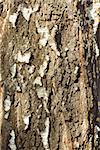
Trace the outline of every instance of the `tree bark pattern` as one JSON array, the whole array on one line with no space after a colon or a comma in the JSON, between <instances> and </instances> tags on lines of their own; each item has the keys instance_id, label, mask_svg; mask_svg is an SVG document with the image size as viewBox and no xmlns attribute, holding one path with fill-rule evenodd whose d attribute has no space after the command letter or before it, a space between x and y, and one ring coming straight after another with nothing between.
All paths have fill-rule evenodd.
<instances>
[{"instance_id":1,"label":"tree bark pattern","mask_svg":"<svg viewBox=\"0 0 100 150\"><path fill-rule=\"evenodd\" d=\"M2 120L0 124L2 140L1 149L4 150L10 150L9 142L11 138L11 131L15 130L15 145L18 150L69 150L80 149L91 150L96 147L96 131L95 124L97 115L97 103L96 99L100 97L98 87L99 89L99 58L95 59L95 52L92 21L88 17L91 2L82 0L81 2L69 0L68 1L62 0L30 0L29 2L24 0L16 0L9 4L10 0L0 4L1 6L0 29L1 27L0 40L1 65L0 69L2 78L1 83L0 97L3 115L0 111L0 121L2 117ZM15 22L15 26L14 28L12 22L9 22L9 16L17 12L19 4L21 7ZM10 97L11 107L8 112L3 109L7 97ZM25 18L23 12L26 10L22 8L29 8L30 12L30 18ZM46 121L49 117L49 122L48 126L49 130L45 134L46 128ZM25 116L29 122L25 124ZM35 10L32 13L30 7ZM4 117L9 113L7 119ZM43 134L46 140L42 138ZM37 77L39 77L37 82Z\"/></svg>"}]
</instances>

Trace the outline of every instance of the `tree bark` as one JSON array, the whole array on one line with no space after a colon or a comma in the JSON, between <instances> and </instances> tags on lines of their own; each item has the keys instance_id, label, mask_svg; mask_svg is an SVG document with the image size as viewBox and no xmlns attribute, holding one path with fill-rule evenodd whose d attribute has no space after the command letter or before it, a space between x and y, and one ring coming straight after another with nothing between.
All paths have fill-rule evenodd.
<instances>
[{"instance_id":1,"label":"tree bark","mask_svg":"<svg viewBox=\"0 0 100 150\"><path fill-rule=\"evenodd\" d=\"M100 65L100 58L96 50L96 46L98 47L98 35L93 33L93 21L90 17L90 13L93 7L93 4L97 2L92 3L90 0L86 1L64 0L18 0L6 1L0 0L0 51L0 105L0 140L1 150L52 150L88 150L99 149L99 137L97 137L99 132L99 107L100 93L99 95L100 79L99 71ZM94 40L96 36L97 40Z\"/></svg>"}]
</instances>

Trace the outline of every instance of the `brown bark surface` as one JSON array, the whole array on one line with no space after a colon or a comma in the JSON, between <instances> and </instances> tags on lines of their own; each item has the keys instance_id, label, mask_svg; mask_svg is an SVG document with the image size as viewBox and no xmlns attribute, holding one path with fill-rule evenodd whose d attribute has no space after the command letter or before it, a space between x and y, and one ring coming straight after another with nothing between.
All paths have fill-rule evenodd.
<instances>
[{"instance_id":1,"label":"brown bark surface","mask_svg":"<svg viewBox=\"0 0 100 150\"><path fill-rule=\"evenodd\" d=\"M99 75L100 61L95 55L95 51L93 29L93 21L89 18L90 8L93 4L89 1L61 0L18 0L14 1L6 0L1 2L0 3L0 77L0 138L1 150L69 150L88 150L99 149L98 143L96 138L97 130L95 126L97 114L97 107L98 103L96 99L100 99L99 91L100 83Z\"/></svg>"}]
</instances>

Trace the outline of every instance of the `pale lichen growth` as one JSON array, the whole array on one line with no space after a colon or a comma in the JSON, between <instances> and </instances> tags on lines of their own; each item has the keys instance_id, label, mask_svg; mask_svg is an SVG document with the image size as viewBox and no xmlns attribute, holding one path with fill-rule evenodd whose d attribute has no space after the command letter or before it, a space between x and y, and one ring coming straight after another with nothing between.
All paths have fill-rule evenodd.
<instances>
[{"instance_id":1,"label":"pale lichen growth","mask_svg":"<svg viewBox=\"0 0 100 150\"><path fill-rule=\"evenodd\" d=\"M93 24L93 28L94 36L96 34L98 27L100 19L100 1L93 1L93 5L91 10L90 13L92 18L94 22ZM100 51L96 42L95 40L95 43L96 55L96 59L100 54L100 52L98 51Z\"/></svg>"},{"instance_id":2,"label":"pale lichen growth","mask_svg":"<svg viewBox=\"0 0 100 150\"><path fill-rule=\"evenodd\" d=\"M64 50L66 52L69 50L68 47L65 47Z\"/></svg>"},{"instance_id":3,"label":"pale lichen growth","mask_svg":"<svg viewBox=\"0 0 100 150\"><path fill-rule=\"evenodd\" d=\"M37 11L38 11L39 7L39 5L37 3L32 10L31 6L27 7L29 8L23 6L22 4L19 8L19 9L22 13L23 17L27 20L25 21L29 21L31 14Z\"/></svg>"},{"instance_id":4,"label":"pale lichen growth","mask_svg":"<svg viewBox=\"0 0 100 150\"><path fill-rule=\"evenodd\" d=\"M96 130L96 138L98 141L99 136L100 128L98 125L95 126Z\"/></svg>"},{"instance_id":5,"label":"pale lichen growth","mask_svg":"<svg viewBox=\"0 0 100 150\"><path fill-rule=\"evenodd\" d=\"M93 28L94 32L94 35L96 33L98 26L100 18L99 15L100 7L100 3L99 2L97 3L93 3L93 6L90 12L91 15L93 20L94 20Z\"/></svg>"},{"instance_id":6,"label":"pale lichen growth","mask_svg":"<svg viewBox=\"0 0 100 150\"><path fill-rule=\"evenodd\" d=\"M35 4L33 10L33 12L37 12L39 9L39 4Z\"/></svg>"},{"instance_id":7,"label":"pale lichen growth","mask_svg":"<svg viewBox=\"0 0 100 150\"><path fill-rule=\"evenodd\" d=\"M36 77L36 78L33 83L34 85L38 85L42 86L42 84L41 77Z\"/></svg>"},{"instance_id":8,"label":"pale lichen growth","mask_svg":"<svg viewBox=\"0 0 100 150\"><path fill-rule=\"evenodd\" d=\"M8 119L9 115L9 112L7 112L6 114L5 112L4 118L7 119Z\"/></svg>"},{"instance_id":9,"label":"pale lichen growth","mask_svg":"<svg viewBox=\"0 0 100 150\"><path fill-rule=\"evenodd\" d=\"M97 43L95 43L96 55L96 57L99 57L100 53L100 51L97 45Z\"/></svg>"},{"instance_id":10,"label":"pale lichen growth","mask_svg":"<svg viewBox=\"0 0 100 150\"><path fill-rule=\"evenodd\" d=\"M49 117L47 117L45 123L45 130L42 132L41 133L42 140L45 150L49 150L48 135L49 137L49 126L50 122Z\"/></svg>"},{"instance_id":11,"label":"pale lichen growth","mask_svg":"<svg viewBox=\"0 0 100 150\"><path fill-rule=\"evenodd\" d=\"M9 115L10 107L11 109L11 100L9 95L7 95L7 97L4 101L4 107L5 113L4 118L7 119L8 119Z\"/></svg>"},{"instance_id":12,"label":"pale lichen growth","mask_svg":"<svg viewBox=\"0 0 100 150\"><path fill-rule=\"evenodd\" d=\"M100 127L96 125L96 128L99 133L100 131Z\"/></svg>"},{"instance_id":13,"label":"pale lichen growth","mask_svg":"<svg viewBox=\"0 0 100 150\"><path fill-rule=\"evenodd\" d=\"M28 71L31 75L34 71L35 69L35 66L34 65L30 66L30 67Z\"/></svg>"},{"instance_id":14,"label":"pale lichen growth","mask_svg":"<svg viewBox=\"0 0 100 150\"><path fill-rule=\"evenodd\" d=\"M25 126L24 130L26 130L28 127L30 122L29 119L31 116L32 115L26 115L28 116L24 116L23 119Z\"/></svg>"},{"instance_id":15,"label":"pale lichen growth","mask_svg":"<svg viewBox=\"0 0 100 150\"><path fill-rule=\"evenodd\" d=\"M5 0L0 0L0 4L1 3Z\"/></svg>"},{"instance_id":16,"label":"pale lichen growth","mask_svg":"<svg viewBox=\"0 0 100 150\"><path fill-rule=\"evenodd\" d=\"M48 41L49 35L49 31L47 27L38 27L37 29L39 34L40 34L41 37L39 41L39 44L43 46L47 46L46 45Z\"/></svg>"},{"instance_id":17,"label":"pale lichen growth","mask_svg":"<svg viewBox=\"0 0 100 150\"><path fill-rule=\"evenodd\" d=\"M45 73L45 71L47 68L49 60L49 56L47 54L45 60L43 63L40 67L39 72L40 76L43 77Z\"/></svg>"},{"instance_id":18,"label":"pale lichen growth","mask_svg":"<svg viewBox=\"0 0 100 150\"><path fill-rule=\"evenodd\" d=\"M17 58L18 62L27 63L29 63L31 55L31 52L27 52L23 54L19 51L17 55Z\"/></svg>"},{"instance_id":19,"label":"pale lichen growth","mask_svg":"<svg viewBox=\"0 0 100 150\"><path fill-rule=\"evenodd\" d=\"M9 16L9 22L13 24L12 25L15 29L16 26L15 25L18 15L18 13L13 13L13 14Z\"/></svg>"},{"instance_id":20,"label":"pale lichen growth","mask_svg":"<svg viewBox=\"0 0 100 150\"><path fill-rule=\"evenodd\" d=\"M46 87L38 87L36 90L38 98L44 98L44 100L48 101L48 94L45 88Z\"/></svg>"},{"instance_id":21,"label":"pale lichen growth","mask_svg":"<svg viewBox=\"0 0 100 150\"><path fill-rule=\"evenodd\" d=\"M10 96L8 94L7 97L4 101L4 109L6 112L10 110L11 104Z\"/></svg>"},{"instance_id":22,"label":"pale lichen growth","mask_svg":"<svg viewBox=\"0 0 100 150\"><path fill-rule=\"evenodd\" d=\"M17 148L15 142L15 133L13 129L10 134L11 137L9 141L9 145L7 146L9 146L11 150L16 150Z\"/></svg>"},{"instance_id":23,"label":"pale lichen growth","mask_svg":"<svg viewBox=\"0 0 100 150\"><path fill-rule=\"evenodd\" d=\"M41 103L36 111L36 113L38 113L40 109L42 106L42 105ZM39 116L40 116L40 115L39 114Z\"/></svg>"},{"instance_id":24,"label":"pale lichen growth","mask_svg":"<svg viewBox=\"0 0 100 150\"><path fill-rule=\"evenodd\" d=\"M11 70L10 68L11 72L12 78L14 78L16 74L17 68L16 62L11 68Z\"/></svg>"},{"instance_id":25,"label":"pale lichen growth","mask_svg":"<svg viewBox=\"0 0 100 150\"><path fill-rule=\"evenodd\" d=\"M40 27L38 21L36 21L36 24L37 30L40 35L40 37L39 44L44 47L44 45L45 47L48 42L48 45L52 48L50 49L54 50L57 56L60 56L60 53L57 48L57 43L55 39L56 34L58 30L58 26L56 24L52 29L50 34L50 32L47 26L45 27Z\"/></svg>"},{"instance_id":26,"label":"pale lichen growth","mask_svg":"<svg viewBox=\"0 0 100 150\"><path fill-rule=\"evenodd\" d=\"M74 74L77 74L79 69L78 65L77 67L76 65L74 72Z\"/></svg>"},{"instance_id":27,"label":"pale lichen growth","mask_svg":"<svg viewBox=\"0 0 100 150\"><path fill-rule=\"evenodd\" d=\"M27 8L26 7L22 7L21 10L23 16L28 22L30 18L30 16L33 12L32 8L31 7Z\"/></svg>"},{"instance_id":28,"label":"pale lichen growth","mask_svg":"<svg viewBox=\"0 0 100 150\"><path fill-rule=\"evenodd\" d=\"M49 112L49 111L47 107L48 97L48 92L47 92L45 87L38 87L36 90L38 98L43 98L43 102L44 108L45 109L48 114Z\"/></svg>"},{"instance_id":29,"label":"pale lichen growth","mask_svg":"<svg viewBox=\"0 0 100 150\"><path fill-rule=\"evenodd\" d=\"M29 21L31 14L37 11L38 11L39 7L39 6L37 3L32 10L31 6L27 7L29 8L25 7L23 6L25 5L21 4L18 6L17 12L14 13L9 16L9 22L13 24L11 25L15 28L17 26L15 26L17 19L17 18L19 14L19 12L22 12L23 17L27 20L25 21Z\"/></svg>"},{"instance_id":30,"label":"pale lichen growth","mask_svg":"<svg viewBox=\"0 0 100 150\"><path fill-rule=\"evenodd\" d=\"M75 141L74 144L75 148L78 148L78 150L80 146L79 142Z\"/></svg>"}]
</instances>

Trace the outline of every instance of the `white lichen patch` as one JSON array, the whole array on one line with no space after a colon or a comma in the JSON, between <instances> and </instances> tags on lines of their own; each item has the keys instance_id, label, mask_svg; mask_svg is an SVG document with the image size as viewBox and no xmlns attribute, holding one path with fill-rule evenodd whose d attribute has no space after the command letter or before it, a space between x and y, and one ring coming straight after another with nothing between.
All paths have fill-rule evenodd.
<instances>
[{"instance_id":1,"label":"white lichen patch","mask_svg":"<svg viewBox=\"0 0 100 150\"><path fill-rule=\"evenodd\" d=\"M7 119L8 119L9 115L9 112L7 112L6 114L5 112L4 118Z\"/></svg>"},{"instance_id":2,"label":"white lichen patch","mask_svg":"<svg viewBox=\"0 0 100 150\"><path fill-rule=\"evenodd\" d=\"M60 53L57 49L57 44L55 38L56 34L58 30L58 26L56 24L52 29L50 34L50 32L47 26L45 27L40 27L38 21L36 21L36 25L38 33L40 34L40 38L39 43L41 46L46 46L47 42L48 44L52 49L53 50L55 51L57 56L60 56Z\"/></svg>"},{"instance_id":3,"label":"white lichen patch","mask_svg":"<svg viewBox=\"0 0 100 150\"><path fill-rule=\"evenodd\" d=\"M100 131L100 127L96 125L96 128L99 133Z\"/></svg>"},{"instance_id":4,"label":"white lichen patch","mask_svg":"<svg viewBox=\"0 0 100 150\"><path fill-rule=\"evenodd\" d=\"M80 145L78 144L80 143L75 140L74 145L76 148L79 148Z\"/></svg>"},{"instance_id":5,"label":"white lichen patch","mask_svg":"<svg viewBox=\"0 0 100 150\"><path fill-rule=\"evenodd\" d=\"M9 22L13 24L12 25L15 29L15 25L18 15L18 13L13 13L13 14L9 16Z\"/></svg>"},{"instance_id":6,"label":"white lichen patch","mask_svg":"<svg viewBox=\"0 0 100 150\"><path fill-rule=\"evenodd\" d=\"M18 62L27 63L29 63L31 55L31 52L27 52L23 54L19 51L17 55L17 58Z\"/></svg>"},{"instance_id":7,"label":"white lichen patch","mask_svg":"<svg viewBox=\"0 0 100 150\"><path fill-rule=\"evenodd\" d=\"M48 41L48 39L44 37L45 38L43 38L39 40L39 44L43 46L43 47L46 46L46 45Z\"/></svg>"},{"instance_id":8,"label":"white lichen patch","mask_svg":"<svg viewBox=\"0 0 100 150\"><path fill-rule=\"evenodd\" d=\"M11 100L9 95L7 95L7 97L4 101L4 109L6 112L10 110L11 104Z\"/></svg>"},{"instance_id":9,"label":"white lichen patch","mask_svg":"<svg viewBox=\"0 0 100 150\"><path fill-rule=\"evenodd\" d=\"M5 0L0 0L0 3L4 1Z\"/></svg>"},{"instance_id":10,"label":"white lichen patch","mask_svg":"<svg viewBox=\"0 0 100 150\"><path fill-rule=\"evenodd\" d=\"M30 18L30 16L33 12L32 8L31 7L27 8L26 7L22 7L21 10L23 16L28 22Z\"/></svg>"},{"instance_id":11,"label":"white lichen patch","mask_svg":"<svg viewBox=\"0 0 100 150\"><path fill-rule=\"evenodd\" d=\"M21 88L18 84L18 86L16 86L16 91L21 92Z\"/></svg>"},{"instance_id":12,"label":"white lichen patch","mask_svg":"<svg viewBox=\"0 0 100 150\"><path fill-rule=\"evenodd\" d=\"M10 15L9 18L9 22L13 24L12 25L15 29L15 23L16 25L17 18L19 14L19 12L22 12L23 17L28 21L29 21L31 14L37 11L38 11L39 7L39 6L37 3L32 10L31 6L27 7L29 8L25 7L23 6L25 5L21 4L18 6L17 12ZM2 0L1 1L2 3Z\"/></svg>"},{"instance_id":13,"label":"white lichen patch","mask_svg":"<svg viewBox=\"0 0 100 150\"><path fill-rule=\"evenodd\" d=\"M33 10L31 6L27 7L29 8L25 7L24 7L23 3L22 5L19 5L19 11L21 11L23 16L26 20L27 21L29 21L31 14L38 11L39 7L39 5L38 4L34 5Z\"/></svg>"},{"instance_id":14,"label":"white lichen patch","mask_svg":"<svg viewBox=\"0 0 100 150\"><path fill-rule=\"evenodd\" d=\"M35 4L33 10L33 12L37 12L39 9L39 4Z\"/></svg>"},{"instance_id":15,"label":"white lichen patch","mask_svg":"<svg viewBox=\"0 0 100 150\"><path fill-rule=\"evenodd\" d=\"M97 3L93 3L92 9L91 9L90 13L92 17L92 18L94 21L93 27L94 33L95 34L97 30L100 18L99 16L100 10L100 3L99 2Z\"/></svg>"},{"instance_id":16,"label":"white lichen patch","mask_svg":"<svg viewBox=\"0 0 100 150\"><path fill-rule=\"evenodd\" d=\"M42 105L41 103L36 111L36 113L38 113L40 109L42 106ZM39 114L39 116L40 116L40 115Z\"/></svg>"},{"instance_id":17,"label":"white lichen patch","mask_svg":"<svg viewBox=\"0 0 100 150\"><path fill-rule=\"evenodd\" d=\"M79 69L78 65L77 67L76 65L74 72L74 74L77 74Z\"/></svg>"},{"instance_id":18,"label":"white lichen patch","mask_svg":"<svg viewBox=\"0 0 100 150\"><path fill-rule=\"evenodd\" d=\"M28 116L24 116L23 119L25 126L24 130L26 130L28 127L30 122L29 118L30 120L31 115L26 115Z\"/></svg>"},{"instance_id":19,"label":"white lichen patch","mask_svg":"<svg viewBox=\"0 0 100 150\"><path fill-rule=\"evenodd\" d=\"M41 37L39 41L39 44L43 46L47 46L46 45L48 41L49 35L49 31L47 27L38 27L37 30ZM37 26L38 26L38 25L37 24Z\"/></svg>"},{"instance_id":20,"label":"white lichen patch","mask_svg":"<svg viewBox=\"0 0 100 150\"><path fill-rule=\"evenodd\" d=\"M100 19L100 1L95 0L97 1L95 1L93 0L93 5L91 10L90 11L90 15L92 18L94 22L93 24L93 28L94 36L96 34L98 27ZM96 40L95 41L95 45L96 55L96 59L98 57L100 52L98 51L100 51L97 45Z\"/></svg>"},{"instance_id":21,"label":"white lichen patch","mask_svg":"<svg viewBox=\"0 0 100 150\"><path fill-rule=\"evenodd\" d=\"M15 142L15 133L13 129L10 134L11 137L9 141L9 145L7 146L9 146L11 150L16 150L17 148Z\"/></svg>"},{"instance_id":22,"label":"white lichen patch","mask_svg":"<svg viewBox=\"0 0 100 150\"><path fill-rule=\"evenodd\" d=\"M16 74L17 69L17 65L15 64L11 67L10 71L11 69L11 73L13 79L14 78Z\"/></svg>"},{"instance_id":23,"label":"white lichen patch","mask_svg":"<svg viewBox=\"0 0 100 150\"><path fill-rule=\"evenodd\" d=\"M38 78L37 76L33 83L35 85L43 86L42 85L41 77L39 76Z\"/></svg>"},{"instance_id":24,"label":"white lichen patch","mask_svg":"<svg viewBox=\"0 0 100 150\"><path fill-rule=\"evenodd\" d=\"M95 126L96 130L96 138L98 141L99 136L100 128L98 125Z\"/></svg>"},{"instance_id":25,"label":"white lichen patch","mask_svg":"<svg viewBox=\"0 0 100 150\"><path fill-rule=\"evenodd\" d=\"M65 52L69 51L68 47L65 47L64 50Z\"/></svg>"},{"instance_id":26,"label":"white lichen patch","mask_svg":"<svg viewBox=\"0 0 100 150\"><path fill-rule=\"evenodd\" d=\"M45 88L46 87L40 87L36 89L37 94L38 98L42 98L47 101L48 101L48 94Z\"/></svg>"},{"instance_id":27,"label":"white lichen patch","mask_svg":"<svg viewBox=\"0 0 100 150\"><path fill-rule=\"evenodd\" d=\"M96 55L96 57L99 57L100 53L100 51L97 45L97 43L95 43Z\"/></svg>"},{"instance_id":28,"label":"white lichen patch","mask_svg":"<svg viewBox=\"0 0 100 150\"><path fill-rule=\"evenodd\" d=\"M41 77L43 77L45 73L45 71L47 68L49 60L49 56L47 55L46 54L45 60L41 66L40 65L39 73Z\"/></svg>"},{"instance_id":29,"label":"white lichen patch","mask_svg":"<svg viewBox=\"0 0 100 150\"><path fill-rule=\"evenodd\" d=\"M30 66L30 67L28 71L31 75L34 71L35 69L35 66L34 65Z\"/></svg>"},{"instance_id":30,"label":"white lichen patch","mask_svg":"<svg viewBox=\"0 0 100 150\"><path fill-rule=\"evenodd\" d=\"M41 133L42 140L45 150L49 150L48 135L49 137L49 123L50 125L49 117L47 117L45 123L45 130L42 132Z\"/></svg>"},{"instance_id":31,"label":"white lichen patch","mask_svg":"<svg viewBox=\"0 0 100 150\"><path fill-rule=\"evenodd\" d=\"M41 77L43 77L45 73L45 71L47 67L48 64L47 61L44 61L42 65L40 66L39 73Z\"/></svg>"}]
</instances>

